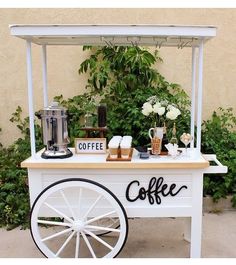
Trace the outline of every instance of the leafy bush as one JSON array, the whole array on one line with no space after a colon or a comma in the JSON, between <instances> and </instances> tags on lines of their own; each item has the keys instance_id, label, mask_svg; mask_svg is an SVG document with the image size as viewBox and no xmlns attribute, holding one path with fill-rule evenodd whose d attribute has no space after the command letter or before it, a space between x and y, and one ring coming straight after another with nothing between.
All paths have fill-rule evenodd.
<instances>
[{"instance_id":1,"label":"leafy bush","mask_svg":"<svg viewBox=\"0 0 236 265\"><path fill-rule=\"evenodd\" d=\"M190 116L189 109L189 99L187 95L179 85L174 83L169 83L154 67L154 63L162 61L157 50L152 53L145 49L137 46L127 47L114 47L105 47L93 48L91 56L82 63L79 70L79 73L89 72L88 84L87 86L90 90L92 95L96 94L100 97L102 102L107 104L108 112L108 126L109 130L108 135L109 139L113 134L124 134L134 136L134 145L145 145L149 142L148 133L148 129L154 126L151 121L141 113L142 105L150 97L156 95L160 100L165 100L178 106L181 111L181 115L176 122L179 129L178 133L179 135L189 127ZM166 124L168 128L173 128L173 121L168 120Z\"/></svg>"},{"instance_id":2,"label":"leafy bush","mask_svg":"<svg viewBox=\"0 0 236 265\"><path fill-rule=\"evenodd\" d=\"M69 100L65 100L62 95L54 97L54 100L58 101L59 103L67 109L69 114L68 125L68 130L70 137L70 146L74 146L74 138L78 137L82 137L86 134L80 129L85 126L84 125L84 117L87 113L91 113L93 118L93 123L95 124L97 120L97 116L95 114L97 105L96 104L96 97L92 94L94 93L85 93L82 95L78 95L68 99Z\"/></svg>"},{"instance_id":3,"label":"leafy bush","mask_svg":"<svg viewBox=\"0 0 236 265\"><path fill-rule=\"evenodd\" d=\"M29 125L29 118L22 119L21 116L22 111L19 106L16 111L12 116L11 121L17 124L18 129L22 132L22 138L20 138L7 148L0 147L0 169L1 167L0 176L0 226L6 226L8 230L20 225L24 227L28 225L29 218L29 202L27 173L26 169L21 168L20 163L25 159L30 156L30 148ZM39 126L36 126L36 130L37 142L36 140L37 147L42 148L41 134Z\"/></svg>"},{"instance_id":4,"label":"leafy bush","mask_svg":"<svg viewBox=\"0 0 236 265\"><path fill-rule=\"evenodd\" d=\"M233 115L232 108L226 109L219 108L218 112L213 112L211 119L204 121L203 125L202 136L202 153L211 153L216 154L221 163L228 167L228 174L206 175L204 178L204 193L212 196L215 202L222 197L225 198L229 194L233 194L232 204L236 208L236 131L234 130L236 123L236 117Z\"/></svg>"}]
</instances>

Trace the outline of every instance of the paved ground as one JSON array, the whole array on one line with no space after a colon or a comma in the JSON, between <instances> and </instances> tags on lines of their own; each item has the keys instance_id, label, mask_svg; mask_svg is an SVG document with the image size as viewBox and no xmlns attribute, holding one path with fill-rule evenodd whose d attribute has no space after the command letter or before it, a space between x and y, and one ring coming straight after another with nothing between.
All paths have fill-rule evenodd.
<instances>
[{"instance_id":1,"label":"paved ground","mask_svg":"<svg viewBox=\"0 0 236 265\"><path fill-rule=\"evenodd\" d=\"M119 256L121 258L146 258L150 257L154 258L161 257L189 257L189 243L183 240L184 218L155 218L157 219L148 218L146 219L139 219L129 220L129 235L125 246ZM236 258L236 211L227 211L219 214L215 214L205 213L203 217L202 257L212 258L213 257ZM13 258L17 257L32 258L39 258L43 257L34 244L31 238L29 230L22 230L16 229L9 231L0 228L0 236L1 240L0 249L0 257L5 258L9 257Z\"/></svg>"}]
</instances>

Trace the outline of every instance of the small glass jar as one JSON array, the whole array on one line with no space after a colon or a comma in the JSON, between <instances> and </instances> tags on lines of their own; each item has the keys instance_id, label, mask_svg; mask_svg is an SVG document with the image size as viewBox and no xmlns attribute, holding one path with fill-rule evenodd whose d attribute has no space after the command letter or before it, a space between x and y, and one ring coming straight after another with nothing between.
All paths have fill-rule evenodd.
<instances>
[{"instance_id":1,"label":"small glass jar","mask_svg":"<svg viewBox=\"0 0 236 265\"><path fill-rule=\"evenodd\" d=\"M91 113L86 113L84 117L84 126L87 128L92 128L93 126L93 117Z\"/></svg>"}]
</instances>

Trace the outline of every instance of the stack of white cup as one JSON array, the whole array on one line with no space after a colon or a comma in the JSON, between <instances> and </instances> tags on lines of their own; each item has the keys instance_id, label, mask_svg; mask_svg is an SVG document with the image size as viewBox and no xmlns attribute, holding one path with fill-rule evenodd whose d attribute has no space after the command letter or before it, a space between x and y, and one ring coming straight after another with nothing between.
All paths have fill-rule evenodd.
<instances>
[{"instance_id":1,"label":"stack of white cup","mask_svg":"<svg viewBox=\"0 0 236 265\"><path fill-rule=\"evenodd\" d=\"M110 156L112 158L117 158L118 156L118 151L122 137L120 136L113 136L111 140L110 140L108 144Z\"/></svg>"},{"instance_id":2,"label":"stack of white cup","mask_svg":"<svg viewBox=\"0 0 236 265\"><path fill-rule=\"evenodd\" d=\"M109 150L110 158L114 158L112 159L118 158L119 152L119 146L121 150L121 158L128 158L129 156L132 143L132 136L122 136L124 137L118 136L113 136L111 140L109 141L108 146Z\"/></svg>"},{"instance_id":3,"label":"stack of white cup","mask_svg":"<svg viewBox=\"0 0 236 265\"><path fill-rule=\"evenodd\" d=\"M129 156L132 143L132 136L123 136L123 137L120 144L121 152L121 158L128 158Z\"/></svg>"}]
</instances>

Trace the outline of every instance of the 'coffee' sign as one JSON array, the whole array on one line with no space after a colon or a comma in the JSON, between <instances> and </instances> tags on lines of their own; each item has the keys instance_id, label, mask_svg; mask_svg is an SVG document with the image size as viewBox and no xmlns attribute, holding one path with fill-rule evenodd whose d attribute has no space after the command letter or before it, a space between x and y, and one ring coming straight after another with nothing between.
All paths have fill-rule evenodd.
<instances>
[{"instance_id":1,"label":"'coffee' sign","mask_svg":"<svg viewBox=\"0 0 236 265\"><path fill-rule=\"evenodd\" d=\"M137 200L148 200L151 205L155 203L160 205L162 201L162 197L172 196L173 197L177 195L181 190L189 188L185 185L183 185L177 188L177 186L175 183L169 184L164 183L164 179L163 177L155 178L157 177L152 177L149 182L148 186L146 188L140 185L140 183L137 179L129 183L126 190L126 199L130 202L134 202ZM136 194L133 198L131 198L130 193L130 189L134 189Z\"/></svg>"},{"instance_id":2,"label":"'coffee' sign","mask_svg":"<svg viewBox=\"0 0 236 265\"><path fill-rule=\"evenodd\" d=\"M76 153L81 154L97 154L106 153L106 138L76 138L75 141L75 149Z\"/></svg>"}]
</instances>

